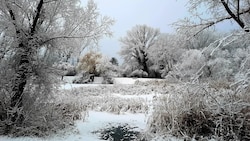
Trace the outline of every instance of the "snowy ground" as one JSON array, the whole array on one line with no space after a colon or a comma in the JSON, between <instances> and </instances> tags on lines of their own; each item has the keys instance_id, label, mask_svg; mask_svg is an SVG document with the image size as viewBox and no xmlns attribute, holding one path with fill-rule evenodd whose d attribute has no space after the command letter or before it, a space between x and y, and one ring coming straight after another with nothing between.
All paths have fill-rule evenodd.
<instances>
[{"instance_id":1,"label":"snowy ground","mask_svg":"<svg viewBox=\"0 0 250 141\"><path fill-rule=\"evenodd\" d=\"M24 137L18 138L0 137L0 141L100 141L100 140L97 135L91 132L96 131L104 128L108 125L111 124L113 125L126 123L134 127L138 127L140 131L144 129L145 129L146 125L145 117L146 118L144 114L129 114L129 113L121 115L117 115L105 112L100 112L90 111L88 117L83 121L80 120L76 121L76 127L75 132L72 133L72 132L67 135L64 136L60 135L53 136L45 139L38 138Z\"/></svg>"},{"instance_id":2,"label":"snowy ground","mask_svg":"<svg viewBox=\"0 0 250 141\"><path fill-rule=\"evenodd\" d=\"M80 120L76 121L76 125L75 128L70 131L67 131L61 134L60 134L45 138L27 137L12 138L3 136L0 137L0 141L100 141L100 140L97 134L91 133L93 132L104 128L111 124L112 125L123 124L127 124L133 127L139 127L136 129L143 132L146 129L148 114L141 113L137 114L127 113L123 113L119 115L111 113L103 112L98 112L91 110L93 111L89 111L87 116L84 121ZM145 95L144 94L136 95L130 95L115 93L114 93L110 95L121 98L129 99L127 98L141 98L146 99L147 103L151 105L152 100L155 95L154 93ZM100 84L72 84L68 83L70 78L67 78L67 83L63 84L62 85L60 89L63 90L68 90L76 88L85 87L96 89L94 88L102 86L104 85ZM137 79L119 78L121 79L115 79L116 85L131 84L133 84ZM152 139L155 141L159 141L164 139L158 138ZM176 139L172 138L168 138L170 139L165 139L171 141L176 141ZM114 85L107 85L112 87ZM146 80L142 80L144 81L148 81L148 79Z\"/></svg>"}]
</instances>

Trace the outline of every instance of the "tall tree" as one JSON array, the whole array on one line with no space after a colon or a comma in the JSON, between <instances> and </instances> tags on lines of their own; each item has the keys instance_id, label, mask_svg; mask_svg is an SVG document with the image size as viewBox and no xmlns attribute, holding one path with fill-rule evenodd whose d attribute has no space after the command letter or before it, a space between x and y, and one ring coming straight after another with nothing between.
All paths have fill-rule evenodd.
<instances>
[{"instance_id":1,"label":"tall tree","mask_svg":"<svg viewBox=\"0 0 250 141\"><path fill-rule=\"evenodd\" d=\"M138 69L140 69L147 73L149 73L149 69L147 63L148 59L148 55L147 52L150 47L154 45L156 40L160 33L161 32L157 29L155 29L146 25L137 25L134 27L129 31L128 31L126 36L120 39L120 41L122 44L123 45L120 54L123 56L125 63L131 64L131 61L135 60L138 64Z\"/></svg>"},{"instance_id":2,"label":"tall tree","mask_svg":"<svg viewBox=\"0 0 250 141\"><path fill-rule=\"evenodd\" d=\"M167 71L166 73L169 71L171 71L173 66L176 62L180 60L180 57L184 50L178 41L182 39L176 34L160 34L155 44L150 48L149 49L149 58L155 68L159 69L163 69ZM183 42L182 43L183 45Z\"/></svg>"},{"instance_id":3,"label":"tall tree","mask_svg":"<svg viewBox=\"0 0 250 141\"><path fill-rule=\"evenodd\" d=\"M40 72L41 66L39 66L43 61L39 56L40 49L50 50L51 52L56 51L69 50L75 52L81 50L82 46L82 42L97 42L104 35L111 35L109 27L114 21L107 17L100 18L101 16L97 10L97 5L91 0L88 3L86 7L82 7L79 0L17 0L2 0L0 3L0 29L5 33L5 37L9 37L12 42L9 45L13 55L7 56L15 59L14 64L15 74L12 81L11 98L9 113L13 124L17 123L22 120L19 112L23 105L23 94L26 86L31 77L37 79L42 76L36 72ZM62 47L62 43L68 45Z\"/></svg>"}]
</instances>

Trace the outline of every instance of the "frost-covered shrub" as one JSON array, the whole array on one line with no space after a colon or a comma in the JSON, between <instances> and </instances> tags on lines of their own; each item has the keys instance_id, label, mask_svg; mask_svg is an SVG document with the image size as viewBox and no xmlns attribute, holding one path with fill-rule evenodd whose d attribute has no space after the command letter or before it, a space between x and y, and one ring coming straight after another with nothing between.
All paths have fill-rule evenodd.
<instances>
[{"instance_id":1,"label":"frost-covered shrub","mask_svg":"<svg viewBox=\"0 0 250 141\"><path fill-rule=\"evenodd\" d=\"M154 110L149 121L149 128L150 132L158 133L162 134L166 133L187 138L189 139L193 138L197 139L208 138L215 138L219 140L249 140L250 119L249 115L250 113L250 104L249 106L250 98L249 93L243 92L238 92L233 88L221 88L217 89L209 87L205 84L204 85L198 84L190 84L186 83L183 85L176 85L167 95L163 95L154 101Z\"/></svg>"},{"instance_id":2,"label":"frost-covered shrub","mask_svg":"<svg viewBox=\"0 0 250 141\"><path fill-rule=\"evenodd\" d=\"M161 75L162 77L161 69L160 71L160 66L156 65L154 65L149 68L148 78L162 78Z\"/></svg>"},{"instance_id":3,"label":"frost-covered shrub","mask_svg":"<svg viewBox=\"0 0 250 141\"><path fill-rule=\"evenodd\" d=\"M9 93L3 93L3 91L0 92L0 98L1 96L0 104L0 114L1 112L0 121L0 135L6 135L6 134L14 136L37 136L41 137L48 136L55 133L59 132L59 131L74 125L74 120L82 119L81 114L83 110L78 106L73 103L63 103L51 102L55 100L51 95L45 96L48 98L43 97L43 95L48 95L46 90L32 88L33 92L27 91L24 92L23 101L23 108L18 109L18 120L22 120L22 124L16 124L13 128L13 121L11 121L11 110L9 109L10 105L10 100ZM2 100L2 96L6 97Z\"/></svg>"},{"instance_id":4,"label":"frost-covered shrub","mask_svg":"<svg viewBox=\"0 0 250 141\"><path fill-rule=\"evenodd\" d=\"M196 76L199 72L203 65L205 65L206 61L206 59L204 55L203 55L201 51L194 49L186 51L182 56L182 57L181 61L176 65L174 72L178 72L181 78L185 79L189 79Z\"/></svg>"},{"instance_id":5,"label":"frost-covered shrub","mask_svg":"<svg viewBox=\"0 0 250 141\"><path fill-rule=\"evenodd\" d=\"M102 85L103 84L113 84L114 82L113 78L109 76L107 76L103 77Z\"/></svg>"},{"instance_id":6,"label":"frost-covered shrub","mask_svg":"<svg viewBox=\"0 0 250 141\"><path fill-rule=\"evenodd\" d=\"M69 68L65 74L65 76L74 76L78 73L77 72L75 68L70 68L70 70Z\"/></svg>"},{"instance_id":7,"label":"frost-covered shrub","mask_svg":"<svg viewBox=\"0 0 250 141\"><path fill-rule=\"evenodd\" d=\"M148 73L142 70L138 70L138 69L134 71L128 76L132 77L136 77L140 78L144 77L148 77Z\"/></svg>"},{"instance_id":8,"label":"frost-covered shrub","mask_svg":"<svg viewBox=\"0 0 250 141\"><path fill-rule=\"evenodd\" d=\"M96 64L96 70L100 75L101 76L108 76L115 77L120 76L120 72L119 65L118 67L115 63L117 62L112 62L115 64L112 64L112 63L108 57L104 56L103 55L99 62L100 63Z\"/></svg>"},{"instance_id":9,"label":"frost-covered shrub","mask_svg":"<svg viewBox=\"0 0 250 141\"><path fill-rule=\"evenodd\" d=\"M28 78L26 86L22 95L22 107L11 107L11 97L13 97L12 93L10 93L13 85L10 80L13 78L14 71L7 66L3 67L0 67L0 130L0 135L21 136L47 136L69 127L73 125L73 121L77 119L81 118L80 114L83 110L72 103L64 103L60 102L60 107L59 102L55 102L56 97L54 97L56 92L51 89L57 87L54 80L54 75L50 75L46 71L39 67L37 68L36 72L41 77L36 77L35 74ZM17 122L12 120L13 113L17 113L17 120L23 122ZM67 107L69 110L65 111Z\"/></svg>"},{"instance_id":10,"label":"frost-covered shrub","mask_svg":"<svg viewBox=\"0 0 250 141\"><path fill-rule=\"evenodd\" d=\"M97 65L98 64L100 63L102 56L103 55L97 52L91 51L87 53L80 59L80 62L79 62L77 67L79 72L86 72L90 74L92 74L99 75L96 69Z\"/></svg>"},{"instance_id":11,"label":"frost-covered shrub","mask_svg":"<svg viewBox=\"0 0 250 141\"><path fill-rule=\"evenodd\" d=\"M65 76L74 76L78 73L77 72L74 66L67 62L60 62L58 63L53 65L53 67L54 67L60 70L61 72L62 70L62 75Z\"/></svg>"},{"instance_id":12,"label":"frost-covered shrub","mask_svg":"<svg viewBox=\"0 0 250 141\"><path fill-rule=\"evenodd\" d=\"M231 66L232 66L232 63L230 61L223 58L217 58L213 60L211 60L209 61L207 65L208 65L210 72L211 73L210 76L211 77L214 79L230 78L233 72L233 70Z\"/></svg>"}]
</instances>

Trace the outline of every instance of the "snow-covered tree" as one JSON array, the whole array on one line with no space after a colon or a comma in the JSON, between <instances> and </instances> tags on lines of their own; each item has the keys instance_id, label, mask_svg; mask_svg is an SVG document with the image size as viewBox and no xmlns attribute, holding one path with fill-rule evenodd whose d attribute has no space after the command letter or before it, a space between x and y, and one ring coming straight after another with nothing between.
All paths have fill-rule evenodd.
<instances>
[{"instance_id":1,"label":"snow-covered tree","mask_svg":"<svg viewBox=\"0 0 250 141\"><path fill-rule=\"evenodd\" d=\"M6 54L7 51L13 53L5 57L11 58L13 68L15 73L11 79L12 85L10 92L11 96L10 109L8 110L13 112L9 116L14 124L18 121L22 121L22 116L19 116L20 108L22 109L23 101L22 99L25 88L32 79L37 81L32 82L33 86L35 82L42 82L37 79L44 80L49 77L44 76L49 66L48 67L39 55L38 55L41 48L43 48L52 52L56 51L59 52L63 50L68 50L74 52L78 52L82 50L82 42L97 42L104 35L110 35L111 33L109 27L114 21L107 17L101 17L100 13L97 10L97 5L91 0L88 3L86 7L82 7L79 0L32 0L34 1L26 0L2 0L0 3L0 29L1 35L4 34L3 38L9 38L8 40L12 42L8 44L8 47L3 54ZM48 85L45 85L39 88L43 88Z\"/></svg>"},{"instance_id":2,"label":"snow-covered tree","mask_svg":"<svg viewBox=\"0 0 250 141\"><path fill-rule=\"evenodd\" d=\"M121 55L124 59L124 63L126 63L128 67L132 68L136 67L136 69L141 70L146 73L148 74L149 72L149 68L147 64L148 58L148 49L154 45L160 33L160 31L151 27L144 25L137 25L131 29L132 30L128 31L126 36L120 39L120 41L122 44L122 48L120 53Z\"/></svg>"},{"instance_id":3,"label":"snow-covered tree","mask_svg":"<svg viewBox=\"0 0 250 141\"><path fill-rule=\"evenodd\" d=\"M248 16L249 18L250 5L249 1L245 0L216 0L212 1L200 0L189 0L188 2L189 10L192 15L190 18L186 18L173 24L178 27L177 28L179 32L188 33L189 39L188 41L192 41L194 36L196 37L200 35L204 34L204 31L213 26L224 21L229 20L234 23L238 25L240 29L234 31L229 34L222 34L218 36L213 36L216 38L211 38L213 42L209 45L207 43L205 49L203 46L203 52L206 58L206 64L203 64L212 72L211 76L215 75L214 78L220 78L216 76L220 71L220 76L229 76L228 73L231 73L230 77L232 77L232 73L236 74L239 70L239 66L244 60L240 61L240 60L234 57L236 52L238 48L247 48L249 43L249 26L250 22ZM206 16L202 13L204 12L204 8L206 8ZM221 64L221 67L215 67L220 64ZM197 41L193 40L196 42L193 42L197 44ZM226 74L222 74L223 71Z\"/></svg>"},{"instance_id":4,"label":"snow-covered tree","mask_svg":"<svg viewBox=\"0 0 250 141\"><path fill-rule=\"evenodd\" d=\"M99 75L100 74L102 76L114 77L115 76L120 76L120 70L118 64L117 66L117 62L114 63L114 61L109 61L114 59L113 57L113 59L103 55L99 60L100 60L98 64L96 65L96 69Z\"/></svg>"},{"instance_id":5,"label":"snow-covered tree","mask_svg":"<svg viewBox=\"0 0 250 141\"><path fill-rule=\"evenodd\" d=\"M97 65L97 63L98 65L100 61L102 57L103 56L99 53L97 53L93 51L91 51L87 53L83 56L78 64L78 70L83 72L86 73L98 75L98 73L96 69Z\"/></svg>"},{"instance_id":6,"label":"snow-covered tree","mask_svg":"<svg viewBox=\"0 0 250 141\"><path fill-rule=\"evenodd\" d=\"M151 69L153 69L157 71L163 71L163 77L170 71L172 70L173 65L177 63L180 59L181 54L183 53L185 49L182 48L179 44L180 40L183 40L176 34L160 34L160 35L155 43L152 47L148 49L149 54L148 52L149 59L152 64Z\"/></svg>"}]
</instances>

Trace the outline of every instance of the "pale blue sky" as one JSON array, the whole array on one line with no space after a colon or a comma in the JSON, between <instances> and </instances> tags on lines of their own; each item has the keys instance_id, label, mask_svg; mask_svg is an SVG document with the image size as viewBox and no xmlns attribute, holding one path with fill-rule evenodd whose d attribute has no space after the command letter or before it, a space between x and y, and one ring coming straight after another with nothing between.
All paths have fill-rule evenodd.
<instances>
[{"instance_id":1,"label":"pale blue sky","mask_svg":"<svg viewBox=\"0 0 250 141\"><path fill-rule=\"evenodd\" d=\"M94 0L97 4L100 11L102 15L108 16L112 18L116 21L113 27L111 28L113 32L113 38L105 38L101 40L100 45L100 50L102 53L111 57L115 57L121 59L118 54L121 45L119 41L120 38L126 35L126 32L136 25L141 24L145 24L155 28L159 28L161 32L168 33L174 32L174 30L171 26L171 24L185 17L189 16L188 10L186 4L188 0ZM230 24L225 25L224 23L218 27L223 30L227 30L228 28L232 28ZM84 1L86 0L81 0Z\"/></svg>"}]
</instances>

